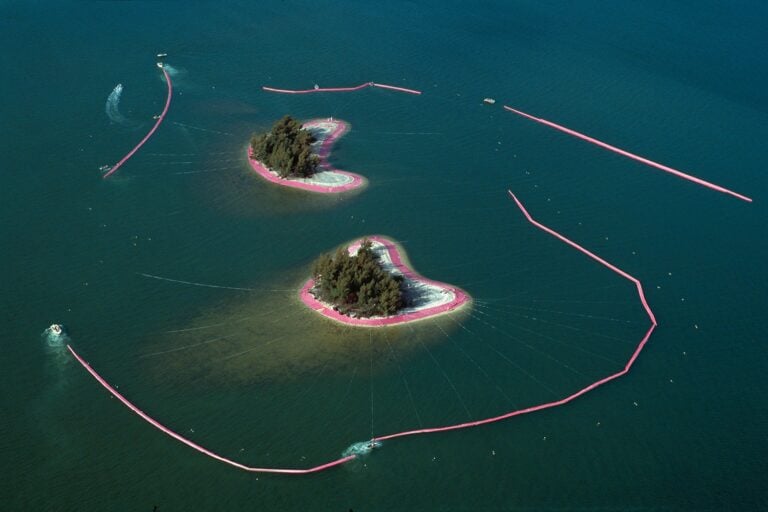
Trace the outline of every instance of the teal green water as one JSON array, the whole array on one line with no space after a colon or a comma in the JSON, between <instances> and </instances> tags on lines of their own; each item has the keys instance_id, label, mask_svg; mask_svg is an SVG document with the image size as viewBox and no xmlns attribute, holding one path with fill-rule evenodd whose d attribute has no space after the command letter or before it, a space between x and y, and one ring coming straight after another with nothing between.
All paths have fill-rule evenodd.
<instances>
[{"instance_id":1,"label":"teal green water","mask_svg":"<svg viewBox=\"0 0 768 512\"><path fill-rule=\"evenodd\" d=\"M576 509L753 510L767 507L764 319L767 293L765 140L768 135L766 8L759 2L582 3L522 2L481 4L280 2L212 4L111 2L0 4L0 141L0 253L4 330L0 369L0 501L2 510L362 510L567 510ZM464 315L373 333L331 326L298 307L294 293L317 254L358 236L376 233L398 239L421 274L465 288L476 301ZM149 414L206 447L249 465L307 467L333 460L354 442L396 431L479 419L562 397L622 367L648 326L632 285L528 224L505 194L512 188L536 218L640 278L660 325L629 375L559 408L476 429L395 440L359 461L310 477L250 475L204 457L150 427L110 397L61 347L49 347L39 334L53 321L66 324L74 346L99 372ZM276 189L255 178L243 158L247 137L287 113L303 119L335 116L353 125L331 156L338 167L365 175L371 183L363 192L329 199ZM754 197L749 205L648 168L500 110L503 102ZM110 180L100 180L98 167L119 160L143 135L164 103L165 86L153 60L156 52L168 52L175 92L169 115L152 140ZM352 94L287 96L262 93L261 85L294 88L353 85L372 80L424 90L420 97L373 89ZM105 101L118 82L125 87L118 107L127 124L112 123L105 113ZM253 291L185 285L144 275ZM487 95L499 100L493 108L480 103Z\"/></svg>"}]
</instances>

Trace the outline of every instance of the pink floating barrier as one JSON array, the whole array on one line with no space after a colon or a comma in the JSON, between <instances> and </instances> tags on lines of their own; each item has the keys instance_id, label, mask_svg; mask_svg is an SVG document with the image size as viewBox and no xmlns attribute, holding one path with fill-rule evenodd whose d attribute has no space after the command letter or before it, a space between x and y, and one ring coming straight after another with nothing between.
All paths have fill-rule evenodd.
<instances>
[{"instance_id":1,"label":"pink floating barrier","mask_svg":"<svg viewBox=\"0 0 768 512\"><path fill-rule=\"evenodd\" d=\"M509 190L510 195L530 223L562 241L635 284L641 302L651 322L651 326L642 338L623 369L605 377L559 400L512 411L501 415L489 418L446 426L413 430L375 437L373 441L380 442L385 440L414 435L427 434L474 427L504 420L513 417L566 404L592 390L624 375L628 372L650 337L657 325L655 317L646 300L641 283L634 277L548 227L534 220L515 195Z\"/></svg>"},{"instance_id":2,"label":"pink floating barrier","mask_svg":"<svg viewBox=\"0 0 768 512\"><path fill-rule=\"evenodd\" d=\"M370 446L386 440L415 435L428 434L475 427L504 420L516 416L564 405L597 388L628 373L657 326L657 321L645 297L641 282L631 275L557 232L533 219L520 201L512 192L508 191L510 196L530 223L584 254L624 278L635 284L640 301L651 322L649 328L638 344L622 370L609 375L592 383L562 399L512 411L493 417L445 426L405 431L376 437L370 440ZM66 346L81 365L106 389L132 411L146 421L169 436L214 459L245 471L254 472L290 474L307 474L326 470L354 459L355 455L346 456L324 464L305 469L259 468L247 466L217 454L199 445L164 426L139 409L110 385L77 354L71 346Z\"/></svg>"},{"instance_id":3,"label":"pink floating barrier","mask_svg":"<svg viewBox=\"0 0 768 512\"><path fill-rule=\"evenodd\" d=\"M264 86L262 88L264 91L287 94L303 94L323 92L348 92L360 90L364 88L372 86L372 83L366 83L353 87L320 88L316 88L303 90L297 90L281 89Z\"/></svg>"},{"instance_id":4,"label":"pink floating barrier","mask_svg":"<svg viewBox=\"0 0 768 512\"><path fill-rule=\"evenodd\" d=\"M336 140L345 134L349 129L349 125L345 121L339 120L330 121L321 119L314 119L303 124L303 128L311 128L318 125L331 122L336 125L332 132L324 139L316 153L320 159L320 166L326 171L345 176L350 180L346 183L335 185L316 184L309 182L283 178L272 172L264 165L253 157L250 145L247 150L249 162L253 170L265 179L278 185L321 193L337 193L344 192L358 188L366 184L363 176L331 167L328 161L330 150Z\"/></svg>"},{"instance_id":5,"label":"pink floating barrier","mask_svg":"<svg viewBox=\"0 0 768 512\"><path fill-rule=\"evenodd\" d=\"M576 131L547 120L533 116L505 105L504 109L519 115L591 143L608 150L669 173L681 178L722 193L727 194L748 202L752 202L751 198L704 180L632 153L598 140Z\"/></svg>"},{"instance_id":6,"label":"pink floating barrier","mask_svg":"<svg viewBox=\"0 0 768 512\"><path fill-rule=\"evenodd\" d=\"M175 432L156 421L133 404L109 384L85 361L75 351L71 346L66 345L70 352L83 367L106 389L132 411L149 423L166 434L203 454L219 461L248 472L291 474L305 474L319 472L344 463L354 458L354 455L346 456L325 464L306 469L293 469L271 468L250 467L217 454L199 445Z\"/></svg>"},{"instance_id":7,"label":"pink floating barrier","mask_svg":"<svg viewBox=\"0 0 768 512\"><path fill-rule=\"evenodd\" d=\"M157 119L155 124L140 142L126 155L118 162L106 173L101 178L106 178L113 174L146 143L148 139L152 136L164 119L169 109L172 96L172 85L170 77L164 67L160 67L166 79L168 92L166 102L163 110Z\"/></svg>"},{"instance_id":8,"label":"pink floating barrier","mask_svg":"<svg viewBox=\"0 0 768 512\"><path fill-rule=\"evenodd\" d=\"M419 95L423 92L416 90L388 85L385 84L373 83L374 88L375 87L398 91L407 93L412 94Z\"/></svg>"},{"instance_id":9,"label":"pink floating barrier","mask_svg":"<svg viewBox=\"0 0 768 512\"><path fill-rule=\"evenodd\" d=\"M304 94L326 92L348 92L357 91L369 87L375 87L393 90L411 94L420 95L421 91L371 82L368 82L352 87L317 88L301 90L282 89L264 86L262 87L263 91L287 94Z\"/></svg>"},{"instance_id":10,"label":"pink floating barrier","mask_svg":"<svg viewBox=\"0 0 768 512\"><path fill-rule=\"evenodd\" d=\"M407 322L433 317L440 314L456 310L471 300L468 294L459 288L440 282L428 279L418 274L404 263L396 245L390 240L377 235L368 237L369 240L383 244L394 266L408 279L417 282L426 283L452 293L454 297L448 302L424 309L386 317L376 318L353 318L342 314L316 299L310 292L314 285L314 279L308 280L301 289L300 298L304 304L326 317L344 324L362 326L384 326L400 324ZM349 249L356 250L360 245L361 241L356 241Z\"/></svg>"}]
</instances>

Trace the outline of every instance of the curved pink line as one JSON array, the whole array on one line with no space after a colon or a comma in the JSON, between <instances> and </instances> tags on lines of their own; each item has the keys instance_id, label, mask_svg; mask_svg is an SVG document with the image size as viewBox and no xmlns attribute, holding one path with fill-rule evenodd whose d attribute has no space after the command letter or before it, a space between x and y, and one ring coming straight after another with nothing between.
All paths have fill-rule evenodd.
<instances>
[{"instance_id":1,"label":"curved pink line","mask_svg":"<svg viewBox=\"0 0 768 512\"><path fill-rule=\"evenodd\" d=\"M352 87L318 88L302 90L281 89L264 86L262 88L264 91L288 94L303 94L325 92L348 92L360 90L367 87L371 87L373 84L370 82Z\"/></svg>"},{"instance_id":2,"label":"curved pink line","mask_svg":"<svg viewBox=\"0 0 768 512\"><path fill-rule=\"evenodd\" d=\"M300 292L300 298L307 306L328 318L345 324L361 326L382 326L393 325L423 319L447 312L455 310L470 300L469 295L461 289L444 283L428 279L417 273L403 262L400 254L393 242L383 237L377 235L368 237L372 241L380 243L385 247L395 267L405 276L409 279L425 283L452 291L454 295L454 299L448 303L414 312L380 318L351 318L336 311L316 299L310 292L315 280L311 279L305 283ZM356 249L360 244L361 240L350 245L349 249Z\"/></svg>"},{"instance_id":3,"label":"curved pink line","mask_svg":"<svg viewBox=\"0 0 768 512\"><path fill-rule=\"evenodd\" d=\"M421 91L400 87L383 84L373 83L374 88L375 87L398 91L416 95L421 95L422 93Z\"/></svg>"},{"instance_id":4,"label":"curved pink line","mask_svg":"<svg viewBox=\"0 0 768 512\"><path fill-rule=\"evenodd\" d=\"M751 198L720 186L656 162L619 148L553 122L540 118L531 115L504 105L504 109L519 115L591 143L608 150L669 173L681 178L722 193L727 194L748 202L752 202Z\"/></svg>"},{"instance_id":5,"label":"curved pink line","mask_svg":"<svg viewBox=\"0 0 768 512\"><path fill-rule=\"evenodd\" d=\"M145 413L127 399L109 384L84 360L79 356L71 346L66 345L70 352L85 369L106 389L132 411L146 421L169 436L206 455L219 461L248 472L290 474L307 474L322 471L341 464L353 459L354 455L343 457L328 463L306 469L293 469L250 467L217 454L197 444L166 427Z\"/></svg>"},{"instance_id":6,"label":"curved pink line","mask_svg":"<svg viewBox=\"0 0 768 512\"><path fill-rule=\"evenodd\" d=\"M598 380L562 399L512 411L501 415L479 420L440 427L412 430L375 437L372 441L382 441L401 437L433 433L469 428L500 421L516 416L564 405L585 394L603 385L628 373L658 324L644 294L641 282L631 275L557 232L533 219L523 205L512 192L507 191L530 223L567 244L635 284L639 298L651 322L651 325L636 347L623 369ZM162 425L135 406L110 385L77 354L71 346L67 345L68 349L83 367L106 389L132 411L149 423L173 438L210 457L242 470L254 472L290 474L304 474L322 471L355 459L354 455L343 457L333 461L307 469L293 469L249 467L214 453ZM377 242L382 240L377 236Z\"/></svg>"},{"instance_id":7,"label":"curved pink line","mask_svg":"<svg viewBox=\"0 0 768 512\"><path fill-rule=\"evenodd\" d=\"M155 124L140 142L126 155L109 170L109 171L101 177L106 178L114 173L130 158L137 152L139 148L143 146L151 136L152 136L164 119L169 109L172 96L172 85L170 77L165 69L166 68L161 68L166 79L168 92L166 102L163 110L159 116Z\"/></svg>"},{"instance_id":8,"label":"curved pink line","mask_svg":"<svg viewBox=\"0 0 768 512\"><path fill-rule=\"evenodd\" d=\"M331 167L327 161L329 157L331 148L337 139L344 135L349 129L349 124L341 120L335 120L337 127L322 143L316 154L320 157L321 165L325 170L350 177L352 181L342 185L326 186L281 178L269 171L267 167L257 160L253 159L250 145L247 150L249 162L253 170L265 179L278 185L321 193L339 193L355 189L363 185L365 181L363 176ZM325 122L321 119L315 119L304 123L303 127L310 127L314 124Z\"/></svg>"},{"instance_id":9,"label":"curved pink line","mask_svg":"<svg viewBox=\"0 0 768 512\"><path fill-rule=\"evenodd\" d=\"M628 373L640 353L657 325L656 319L646 300L640 281L629 274L555 231L533 219L515 195L509 190L509 194L530 223L562 241L635 284L641 302L651 322L650 327L639 343L623 369L599 380L559 400L513 411L494 417L468 422L440 427L413 430L375 437L373 441L380 441L414 435L427 434L474 427L504 420L513 417L566 404L592 390Z\"/></svg>"},{"instance_id":10,"label":"curved pink line","mask_svg":"<svg viewBox=\"0 0 768 512\"><path fill-rule=\"evenodd\" d=\"M367 82L357 86L351 87L317 88L301 90L282 89L265 86L261 87L264 91L287 94L303 94L327 92L348 92L357 91L369 87L376 87L418 95L422 94L421 91L378 83L371 82Z\"/></svg>"}]
</instances>

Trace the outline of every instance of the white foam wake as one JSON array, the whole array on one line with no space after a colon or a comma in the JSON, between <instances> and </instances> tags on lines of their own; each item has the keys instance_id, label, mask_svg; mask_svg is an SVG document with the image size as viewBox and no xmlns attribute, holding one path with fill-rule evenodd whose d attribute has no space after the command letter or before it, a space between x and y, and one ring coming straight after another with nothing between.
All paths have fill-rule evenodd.
<instances>
[{"instance_id":1,"label":"white foam wake","mask_svg":"<svg viewBox=\"0 0 768 512\"><path fill-rule=\"evenodd\" d=\"M105 112L111 121L120 124L126 124L127 120L119 111L119 104L123 89L122 84L117 84L108 97L105 106Z\"/></svg>"}]
</instances>

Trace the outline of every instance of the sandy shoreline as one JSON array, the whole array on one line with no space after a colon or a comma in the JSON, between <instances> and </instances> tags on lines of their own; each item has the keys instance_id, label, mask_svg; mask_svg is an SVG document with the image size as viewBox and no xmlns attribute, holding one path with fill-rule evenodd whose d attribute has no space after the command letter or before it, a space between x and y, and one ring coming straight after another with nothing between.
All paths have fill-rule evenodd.
<instances>
[{"instance_id":1,"label":"sandy shoreline","mask_svg":"<svg viewBox=\"0 0 768 512\"><path fill-rule=\"evenodd\" d=\"M310 292L314 285L314 280L310 279L301 287L300 296L303 303L320 314L335 321L349 325L376 327L394 325L428 318L457 310L471 301L471 297L464 291L452 285L428 279L418 274L405 263L399 247L392 241L384 237L376 235L367 238L373 243L372 249L379 257L383 267L387 272L404 277L408 292L415 303L401 311L396 315L384 317L353 318L335 311L331 305L317 300ZM351 254L356 254L362 240L357 240L347 248Z\"/></svg>"},{"instance_id":2,"label":"sandy shoreline","mask_svg":"<svg viewBox=\"0 0 768 512\"><path fill-rule=\"evenodd\" d=\"M329 118L311 120L303 124L303 128L309 130L317 140L313 145L314 152L320 157L320 163L317 171L311 178L281 178L257 160L253 159L250 144L247 150L249 162L254 171L268 181L283 186L321 193L339 193L362 187L367 182L363 176L331 167L327 161L334 143L349 130L349 124L345 121Z\"/></svg>"}]
</instances>

